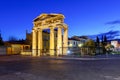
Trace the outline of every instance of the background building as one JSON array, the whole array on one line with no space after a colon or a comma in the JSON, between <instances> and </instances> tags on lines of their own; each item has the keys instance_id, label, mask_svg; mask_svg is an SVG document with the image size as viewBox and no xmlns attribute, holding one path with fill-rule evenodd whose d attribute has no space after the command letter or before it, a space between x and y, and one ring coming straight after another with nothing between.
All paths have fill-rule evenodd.
<instances>
[{"instance_id":1,"label":"background building","mask_svg":"<svg viewBox=\"0 0 120 80\"><path fill-rule=\"evenodd\" d=\"M30 45L26 44L25 40L19 40L17 41L8 41L4 42L4 46L6 46L6 52L5 50L6 54L7 55L19 54L24 50L25 51L29 51L30 49Z\"/></svg>"},{"instance_id":2,"label":"background building","mask_svg":"<svg viewBox=\"0 0 120 80\"><path fill-rule=\"evenodd\" d=\"M90 39L86 36L74 36L70 38L68 38L68 47L82 47L85 43L86 42Z\"/></svg>"}]
</instances>

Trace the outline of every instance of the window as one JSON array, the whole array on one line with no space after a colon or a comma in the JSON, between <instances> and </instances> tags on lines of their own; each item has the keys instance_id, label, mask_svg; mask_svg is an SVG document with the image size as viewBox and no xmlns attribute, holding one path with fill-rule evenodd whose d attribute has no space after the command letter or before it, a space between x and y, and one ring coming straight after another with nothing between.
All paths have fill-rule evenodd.
<instances>
[{"instance_id":1,"label":"window","mask_svg":"<svg viewBox=\"0 0 120 80\"><path fill-rule=\"evenodd\" d=\"M76 44L74 41L74 46Z\"/></svg>"},{"instance_id":2,"label":"window","mask_svg":"<svg viewBox=\"0 0 120 80\"><path fill-rule=\"evenodd\" d=\"M68 42L68 46L70 43L71 42Z\"/></svg>"}]
</instances>

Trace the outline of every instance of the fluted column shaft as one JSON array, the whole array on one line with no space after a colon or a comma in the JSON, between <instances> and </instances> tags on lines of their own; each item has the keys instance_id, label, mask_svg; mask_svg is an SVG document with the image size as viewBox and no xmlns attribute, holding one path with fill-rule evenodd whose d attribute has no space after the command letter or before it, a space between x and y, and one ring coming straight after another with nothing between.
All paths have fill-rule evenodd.
<instances>
[{"instance_id":1,"label":"fluted column shaft","mask_svg":"<svg viewBox=\"0 0 120 80\"><path fill-rule=\"evenodd\" d=\"M42 53L43 43L42 37L43 39L42 34L42 29L39 29L38 32L38 55L39 57Z\"/></svg>"},{"instance_id":2,"label":"fluted column shaft","mask_svg":"<svg viewBox=\"0 0 120 80\"><path fill-rule=\"evenodd\" d=\"M36 49L37 51L36 47L37 49L36 44L37 46L36 41L36 31L34 30L32 30L32 56L36 56Z\"/></svg>"},{"instance_id":3,"label":"fluted column shaft","mask_svg":"<svg viewBox=\"0 0 120 80\"><path fill-rule=\"evenodd\" d=\"M66 29L68 28L64 29L64 33L63 42L63 55L66 55L67 54L68 42L68 29Z\"/></svg>"},{"instance_id":4,"label":"fluted column shaft","mask_svg":"<svg viewBox=\"0 0 120 80\"><path fill-rule=\"evenodd\" d=\"M53 56L54 54L54 28L52 26L50 29L50 55Z\"/></svg>"},{"instance_id":5,"label":"fluted column shaft","mask_svg":"<svg viewBox=\"0 0 120 80\"><path fill-rule=\"evenodd\" d=\"M61 55L62 53L62 28L60 27L58 27L57 40L57 55Z\"/></svg>"}]
</instances>

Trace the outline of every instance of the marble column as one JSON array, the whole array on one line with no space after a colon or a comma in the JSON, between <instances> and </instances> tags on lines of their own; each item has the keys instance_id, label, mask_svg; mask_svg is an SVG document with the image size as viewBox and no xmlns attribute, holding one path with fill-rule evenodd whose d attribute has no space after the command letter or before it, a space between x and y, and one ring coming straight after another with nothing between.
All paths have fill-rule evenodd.
<instances>
[{"instance_id":1,"label":"marble column","mask_svg":"<svg viewBox=\"0 0 120 80\"><path fill-rule=\"evenodd\" d=\"M42 53L43 44L43 40L42 37L43 39L42 34L42 29L39 29L38 32L38 55L39 57Z\"/></svg>"},{"instance_id":2,"label":"marble column","mask_svg":"<svg viewBox=\"0 0 120 80\"><path fill-rule=\"evenodd\" d=\"M58 27L57 40L57 56L62 54L62 28L60 27Z\"/></svg>"},{"instance_id":3,"label":"marble column","mask_svg":"<svg viewBox=\"0 0 120 80\"><path fill-rule=\"evenodd\" d=\"M66 28L64 29L63 42L63 55L67 55L68 42L68 28Z\"/></svg>"},{"instance_id":4,"label":"marble column","mask_svg":"<svg viewBox=\"0 0 120 80\"><path fill-rule=\"evenodd\" d=\"M36 47L37 49L36 45L37 47L36 40L36 30L32 30L32 56L36 56L36 49L37 51Z\"/></svg>"},{"instance_id":5,"label":"marble column","mask_svg":"<svg viewBox=\"0 0 120 80\"><path fill-rule=\"evenodd\" d=\"M50 29L50 56L54 56L54 28L52 26Z\"/></svg>"}]
</instances>

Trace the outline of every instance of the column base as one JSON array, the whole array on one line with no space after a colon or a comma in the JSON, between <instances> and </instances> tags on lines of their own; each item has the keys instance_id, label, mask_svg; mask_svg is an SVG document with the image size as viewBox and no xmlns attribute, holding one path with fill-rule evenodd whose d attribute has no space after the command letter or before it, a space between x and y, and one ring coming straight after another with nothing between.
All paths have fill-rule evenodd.
<instances>
[{"instance_id":1,"label":"column base","mask_svg":"<svg viewBox=\"0 0 120 80\"><path fill-rule=\"evenodd\" d=\"M51 49L50 52L50 56L54 56L55 55L54 50Z\"/></svg>"},{"instance_id":2,"label":"column base","mask_svg":"<svg viewBox=\"0 0 120 80\"><path fill-rule=\"evenodd\" d=\"M36 51L37 50L32 50L32 56L37 56Z\"/></svg>"},{"instance_id":3,"label":"column base","mask_svg":"<svg viewBox=\"0 0 120 80\"><path fill-rule=\"evenodd\" d=\"M63 48L63 54L61 55L67 55L68 48L67 50L67 48Z\"/></svg>"},{"instance_id":4,"label":"column base","mask_svg":"<svg viewBox=\"0 0 120 80\"><path fill-rule=\"evenodd\" d=\"M41 53L40 52L42 51L38 50L38 55L36 56L40 56Z\"/></svg>"},{"instance_id":5,"label":"column base","mask_svg":"<svg viewBox=\"0 0 120 80\"><path fill-rule=\"evenodd\" d=\"M62 55L62 48L58 48L60 49L57 49L57 56Z\"/></svg>"}]
</instances>

